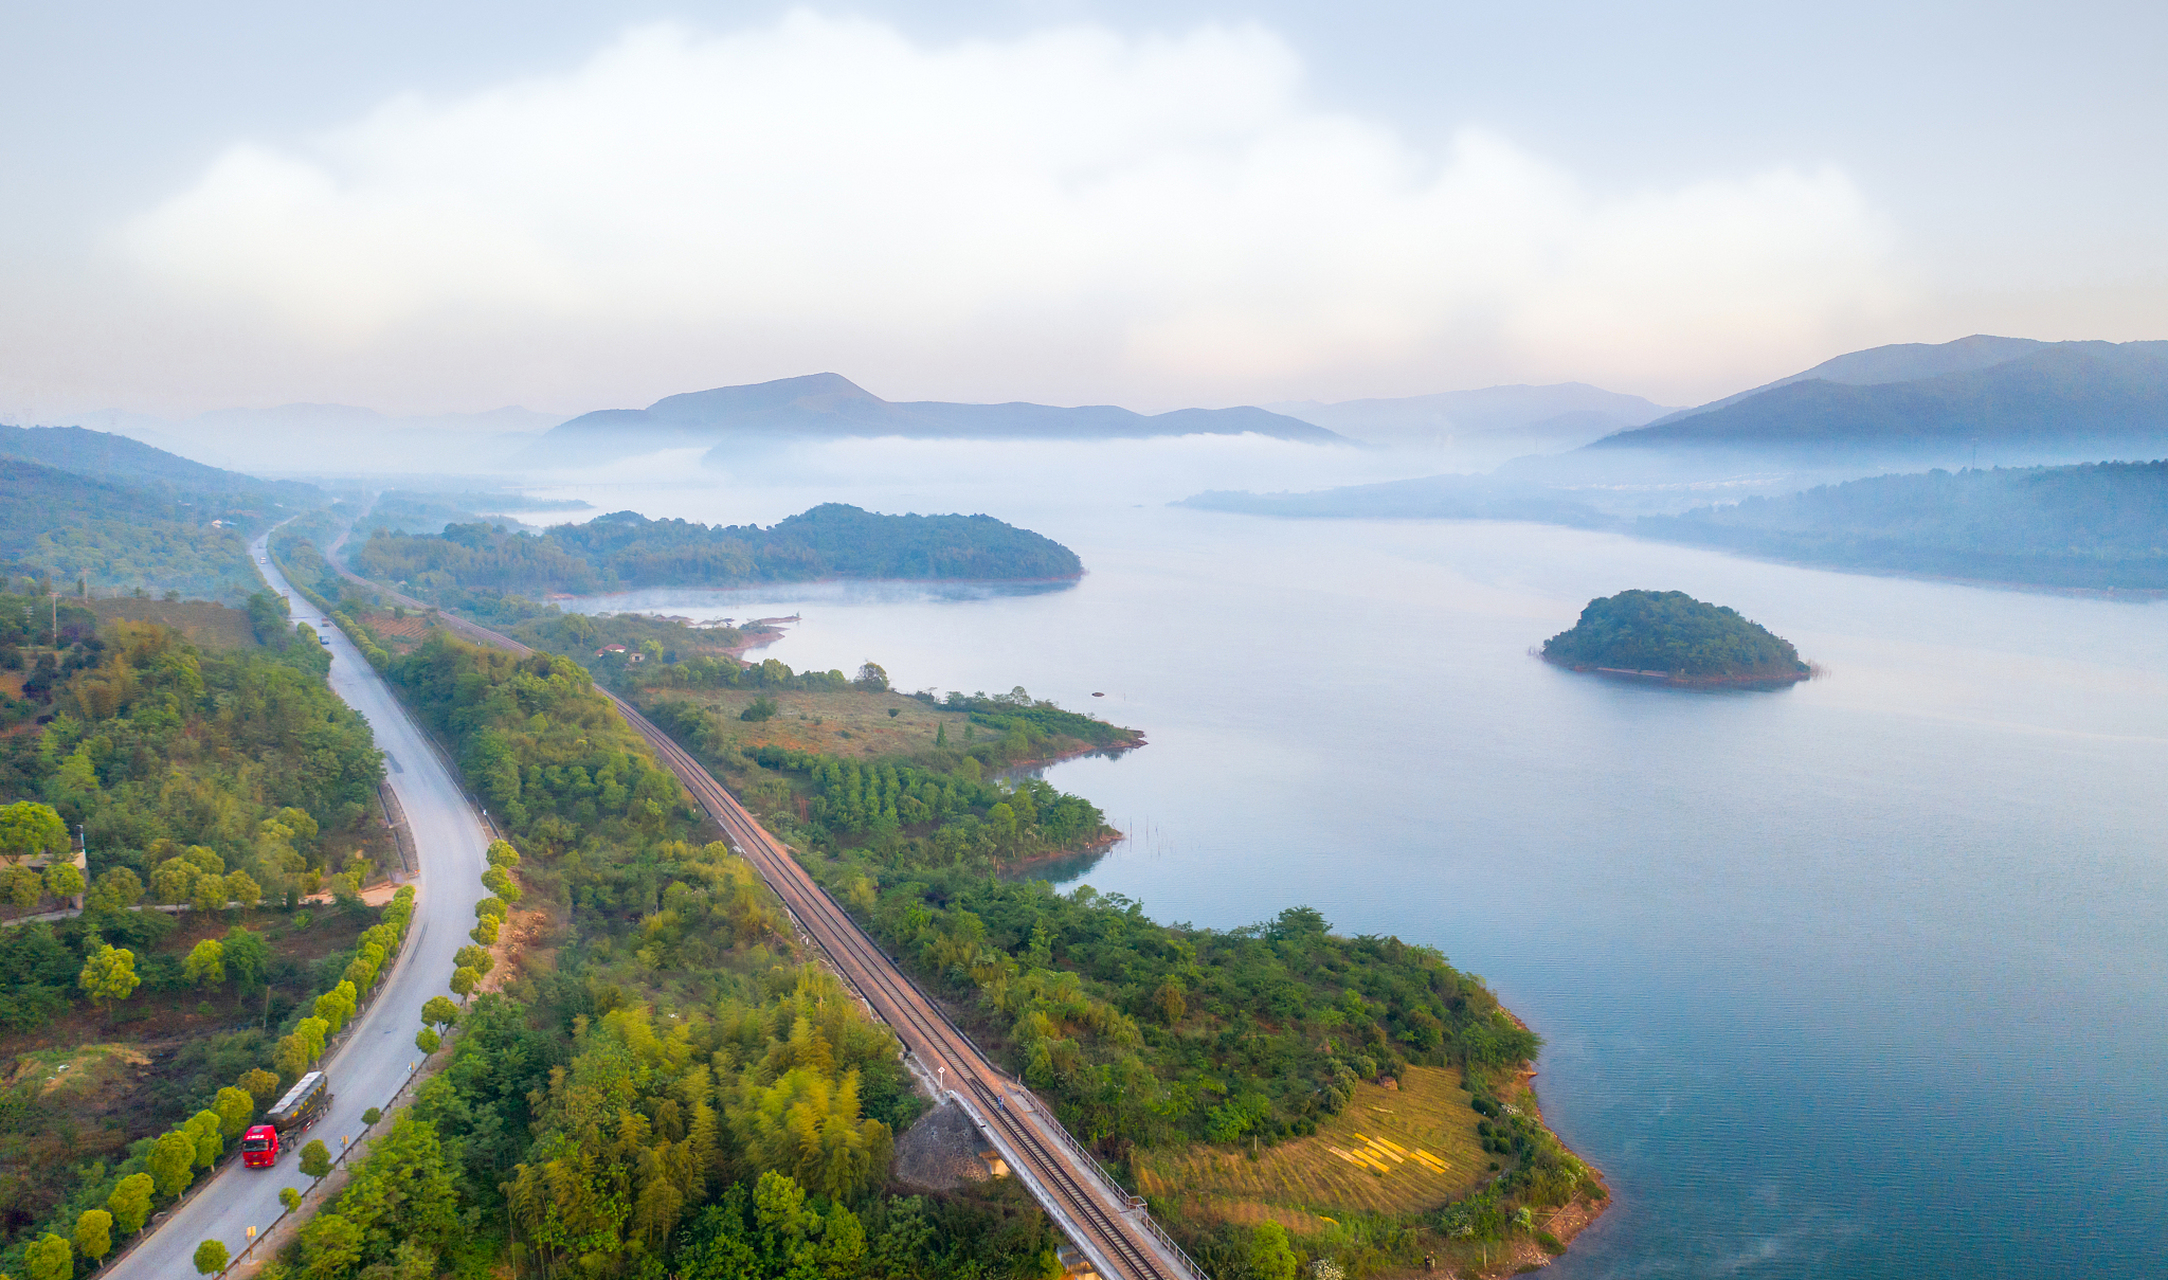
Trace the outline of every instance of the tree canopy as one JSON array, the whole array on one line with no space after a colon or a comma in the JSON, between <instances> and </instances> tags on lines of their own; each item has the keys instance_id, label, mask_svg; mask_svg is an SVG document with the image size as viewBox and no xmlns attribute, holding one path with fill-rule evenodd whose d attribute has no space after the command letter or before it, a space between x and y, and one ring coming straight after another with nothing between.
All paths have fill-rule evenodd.
<instances>
[{"instance_id":1,"label":"tree canopy","mask_svg":"<svg viewBox=\"0 0 2168 1280\"><path fill-rule=\"evenodd\" d=\"M1544 642L1543 657L1563 665L1661 672L1676 676L1739 678L1796 678L1809 670L1792 645L1728 607L1707 604L1678 591L1631 590L1589 602L1574 627Z\"/></svg>"}]
</instances>

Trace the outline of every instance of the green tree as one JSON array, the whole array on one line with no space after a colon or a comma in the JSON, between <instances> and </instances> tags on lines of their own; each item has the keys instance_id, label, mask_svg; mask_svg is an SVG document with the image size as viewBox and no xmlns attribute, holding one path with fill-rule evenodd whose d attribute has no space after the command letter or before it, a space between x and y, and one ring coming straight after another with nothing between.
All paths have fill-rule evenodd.
<instances>
[{"instance_id":1,"label":"green tree","mask_svg":"<svg viewBox=\"0 0 2168 1280\"><path fill-rule=\"evenodd\" d=\"M207 914L224 911L229 901L227 880L225 876L214 874L202 874L197 877L191 888L189 904L194 911Z\"/></svg>"},{"instance_id":2,"label":"green tree","mask_svg":"<svg viewBox=\"0 0 2168 1280\"><path fill-rule=\"evenodd\" d=\"M24 1259L30 1280L73 1280L73 1256L70 1241L56 1234L48 1233L24 1250Z\"/></svg>"},{"instance_id":3,"label":"green tree","mask_svg":"<svg viewBox=\"0 0 2168 1280\"><path fill-rule=\"evenodd\" d=\"M456 966L475 970L479 974L485 975L493 969L494 961L486 949L470 944L458 949L454 958Z\"/></svg>"},{"instance_id":4,"label":"green tree","mask_svg":"<svg viewBox=\"0 0 2168 1280\"><path fill-rule=\"evenodd\" d=\"M150 891L158 902L176 904L188 902L194 893L196 884L203 874L200 868L185 858L177 857L163 861L151 871Z\"/></svg>"},{"instance_id":5,"label":"green tree","mask_svg":"<svg viewBox=\"0 0 2168 1280\"><path fill-rule=\"evenodd\" d=\"M368 1159L360 1163L338 1205L338 1212L366 1235L379 1226L395 1227L399 1235L439 1248L450 1243L459 1225L457 1195L434 1125L405 1114L373 1145Z\"/></svg>"},{"instance_id":6,"label":"green tree","mask_svg":"<svg viewBox=\"0 0 2168 1280\"><path fill-rule=\"evenodd\" d=\"M250 1093L238 1087L227 1086L220 1089L214 1101L212 1110L219 1114L222 1137L228 1141L239 1138L256 1114L256 1102Z\"/></svg>"},{"instance_id":7,"label":"green tree","mask_svg":"<svg viewBox=\"0 0 2168 1280\"><path fill-rule=\"evenodd\" d=\"M210 1275L222 1272L228 1264L229 1254L225 1244L214 1239L207 1239L200 1242L193 1255L193 1263L199 1274Z\"/></svg>"},{"instance_id":8,"label":"green tree","mask_svg":"<svg viewBox=\"0 0 2168 1280\"><path fill-rule=\"evenodd\" d=\"M1285 1228L1277 1223L1267 1221L1256 1228L1253 1236L1251 1257L1253 1274L1261 1280L1294 1280L1300 1263L1290 1244Z\"/></svg>"},{"instance_id":9,"label":"green tree","mask_svg":"<svg viewBox=\"0 0 2168 1280\"><path fill-rule=\"evenodd\" d=\"M297 1031L280 1038L274 1051L274 1062L280 1078L287 1082L295 1081L306 1072L312 1060L306 1038Z\"/></svg>"},{"instance_id":10,"label":"green tree","mask_svg":"<svg viewBox=\"0 0 2168 1280\"><path fill-rule=\"evenodd\" d=\"M0 807L0 857L12 863L26 856L59 851L70 846L67 825L54 808L42 803L22 801Z\"/></svg>"},{"instance_id":11,"label":"green tree","mask_svg":"<svg viewBox=\"0 0 2168 1280\"><path fill-rule=\"evenodd\" d=\"M200 1169L210 1169L224 1152L221 1117L214 1111L208 1109L197 1113L181 1126L183 1131L189 1134L196 1144L194 1164Z\"/></svg>"},{"instance_id":12,"label":"green tree","mask_svg":"<svg viewBox=\"0 0 2168 1280\"><path fill-rule=\"evenodd\" d=\"M486 851L486 859L489 865L496 867L511 867L519 865L521 859L515 847L507 841L500 839L492 840Z\"/></svg>"},{"instance_id":13,"label":"green tree","mask_svg":"<svg viewBox=\"0 0 2168 1280\"><path fill-rule=\"evenodd\" d=\"M433 1054L441 1047L441 1036L434 1028L424 1025L417 1033L415 1045L425 1056Z\"/></svg>"},{"instance_id":14,"label":"green tree","mask_svg":"<svg viewBox=\"0 0 2168 1280\"><path fill-rule=\"evenodd\" d=\"M229 899L245 909L254 907L261 902L263 894L260 885L244 871L236 869L224 878L224 892Z\"/></svg>"},{"instance_id":15,"label":"green tree","mask_svg":"<svg viewBox=\"0 0 2168 1280\"><path fill-rule=\"evenodd\" d=\"M106 944L87 957L79 977L79 985L88 995L94 1005L102 1006L109 1002L127 999L141 982L135 971L135 957L132 951Z\"/></svg>"},{"instance_id":16,"label":"green tree","mask_svg":"<svg viewBox=\"0 0 2168 1280\"><path fill-rule=\"evenodd\" d=\"M74 1248L96 1266L111 1250L114 1215L103 1209L89 1209L80 1214L73 1233Z\"/></svg>"},{"instance_id":17,"label":"green tree","mask_svg":"<svg viewBox=\"0 0 2168 1280\"><path fill-rule=\"evenodd\" d=\"M47 866L44 877L44 887L46 892L57 899L65 899L84 892L86 887L82 872L72 862L56 861Z\"/></svg>"},{"instance_id":18,"label":"green tree","mask_svg":"<svg viewBox=\"0 0 2168 1280\"><path fill-rule=\"evenodd\" d=\"M260 1108L269 1106L277 1100L281 1091L280 1077L274 1072L259 1068L253 1068L238 1079L237 1084Z\"/></svg>"},{"instance_id":19,"label":"green tree","mask_svg":"<svg viewBox=\"0 0 2168 1280\"><path fill-rule=\"evenodd\" d=\"M360 1259L365 1236L359 1227L339 1213L320 1213L302 1230L299 1244L304 1276L311 1280L343 1280Z\"/></svg>"},{"instance_id":20,"label":"green tree","mask_svg":"<svg viewBox=\"0 0 2168 1280\"><path fill-rule=\"evenodd\" d=\"M437 1251L413 1240L401 1242L394 1254L389 1280L435 1280L439 1273Z\"/></svg>"},{"instance_id":21,"label":"green tree","mask_svg":"<svg viewBox=\"0 0 2168 1280\"><path fill-rule=\"evenodd\" d=\"M141 1229L150 1212L155 1184L151 1174L137 1173L122 1178L107 1199L106 1206L124 1234L133 1234ZM189 1156L193 1154L191 1145Z\"/></svg>"},{"instance_id":22,"label":"green tree","mask_svg":"<svg viewBox=\"0 0 2168 1280\"><path fill-rule=\"evenodd\" d=\"M268 976L270 960L270 949L262 934L236 924L225 935L222 945L225 968L234 981L245 988L261 986Z\"/></svg>"},{"instance_id":23,"label":"green tree","mask_svg":"<svg viewBox=\"0 0 2168 1280\"><path fill-rule=\"evenodd\" d=\"M301 1152L300 1159L300 1169L307 1176L313 1179L321 1179L331 1171L331 1157L327 1147L319 1138L306 1143Z\"/></svg>"},{"instance_id":24,"label":"green tree","mask_svg":"<svg viewBox=\"0 0 2168 1280\"><path fill-rule=\"evenodd\" d=\"M461 967L455 969L449 984L451 989L462 998L470 997L480 982L481 975L471 968Z\"/></svg>"},{"instance_id":25,"label":"green tree","mask_svg":"<svg viewBox=\"0 0 2168 1280\"><path fill-rule=\"evenodd\" d=\"M38 873L27 867L11 866L0 871L0 896L13 903L19 910L28 911L37 905L43 893L43 882Z\"/></svg>"},{"instance_id":26,"label":"green tree","mask_svg":"<svg viewBox=\"0 0 2168 1280\"><path fill-rule=\"evenodd\" d=\"M489 889L493 895L508 903L518 903L523 896L523 892L506 868L491 865L481 876L482 884Z\"/></svg>"},{"instance_id":27,"label":"green tree","mask_svg":"<svg viewBox=\"0 0 2168 1280\"><path fill-rule=\"evenodd\" d=\"M167 1132L158 1139L149 1157L148 1164L160 1193L169 1197L178 1197L193 1183L198 1143L192 1134L177 1129Z\"/></svg>"},{"instance_id":28,"label":"green tree","mask_svg":"<svg viewBox=\"0 0 2168 1280\"><path fill-rule=\"evenodd\" d=\"M296 1210L300 1205L302 1200L302 1194L299 1189L290 1187L280 1189L279 1198L282 1205L288 1211Z\"/></svg>"},{"instance_id":29,"label":"green tree","mask_svg":"<svg viewBox=\"0 0 2168 1280\"><path fill-rule=\"evenodd\" d=\"M198 942L184 961L184 974L188 980L199 986L224 984L226 976L223 945L216 939L205 939Z\"/></svg>"},{"instance_id":30,"label":"green tree","mask_svg":"<svg viewBox=\"0 0 2168 1280\"><path fill-rule=\"evenodd\" d=\"M502 899L485 896L477 901L474 912L478 918L493 917L501 921L508 915L508 907Z\"/></svg>"},{"instance_id":31,"label":"green tree","mask_svg":"<svg viewBox=\"0 0 2168 1280\"><path fill-rule=\"evenodd\" d=\"M500 934L500 925L497 918L485 916L480 919L477 924L469 933L474 944L484 947L491 947L498 941Z\"/></svg>"},{"instance_id":32,"label":"green tree","mask_svg":"<svg viewBox=\"0 0 2168 1280\"><path fill-rule=\"evenodd\" d=\"M421 1012L422 1019L427 1023L447 1030L459 1020L459 1008L449 998L437 994L426 1001Z\"/></svg>"},{"instance_id":33,"label":"green tree","mask_svg":"<svg viewBox=\"0 0 2168 1280\"><path fill-rule=\"evenodd\" d=\"M125 910L133 908L144 896L144 887L139 877L129 867L112 867L100 875L86 901L88 907L109 910Z\"/></svg>"}]
</instances>

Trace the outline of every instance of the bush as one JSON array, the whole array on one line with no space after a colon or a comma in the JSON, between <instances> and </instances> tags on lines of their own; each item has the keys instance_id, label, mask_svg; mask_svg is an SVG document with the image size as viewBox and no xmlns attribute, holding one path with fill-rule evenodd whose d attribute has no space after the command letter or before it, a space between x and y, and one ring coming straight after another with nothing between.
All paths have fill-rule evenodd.
<instances>
[{"instance_id":1,"label":"bush","mask_svg":"<svg viewBox=\"0 0 2168 1280\"><path fill-rule=\"evenodd\" d=\"M229 1258L228 1250L224 1244L216 1240L207 1239L201 1242L194 1253L193 1262L199 1274L209 1275L220 1273L226 1268Z\"/></svg>"},{"instance_id":2,"label":"bush","mask_svg":"<svg viewBox=\"0 0 2168 1280\"><path fill-rule=\"evenodd\" d=\"M365 1110L363 1114L363 1120L365 1125L373 1126L378 1123L381 1118L380 1108L372 1107Z\"/></svg>"},{"instance_id":3,"label":"bush","mask_svg":"<svg viewBox=\"0 0 2168 1280\"><path fill-rule=\"evenodd\" d=\"M1540 1228L1535 1234L1535 1238L1540 1247L1546 1252L1553 1255L1561 1254L1565 1252L1566 1247L1554 1233Z\"/></svg>"},{"instance_id":4,"label":"bush","mask_svg":"<svg viewBox=\"0 0 2168 1280\"><path fill-rule=\"evenodd\" d=\"M331 1167L331 1159L327 1146L320 1140L312 1140L302 1149L300 1157L300 1169L307 1176L313 1179L320 1179L329 1174Z\"/></svg>"}]
</instances>

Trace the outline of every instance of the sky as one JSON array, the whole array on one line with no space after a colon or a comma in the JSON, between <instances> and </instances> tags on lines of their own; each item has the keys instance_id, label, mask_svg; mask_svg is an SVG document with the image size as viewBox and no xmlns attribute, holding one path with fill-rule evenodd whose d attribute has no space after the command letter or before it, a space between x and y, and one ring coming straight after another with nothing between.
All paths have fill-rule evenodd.
<instances>
[{"instance_id":1,"label":"sky","mask_svg":"<svg viewBox=\"0 0 2168 1280\"><path fill-rule=\"evenodd\" d=\"M833 369L888 398L1121 404L1140 409L1419 394L1515 382L1584 381L1678 405L1716 398L1859 347L1988 332L2043 338L2167 338L2168 96L2151 60L2168 42L2168 9L2158 5L1302 4L1271 2L856 4L481 3L32 5L5 2L8 102L0 122L0 421L51 421L104 408L170 415L308 400L424 414L518 405L564 415L701 388Z\"/></svg>"}]
</instances>

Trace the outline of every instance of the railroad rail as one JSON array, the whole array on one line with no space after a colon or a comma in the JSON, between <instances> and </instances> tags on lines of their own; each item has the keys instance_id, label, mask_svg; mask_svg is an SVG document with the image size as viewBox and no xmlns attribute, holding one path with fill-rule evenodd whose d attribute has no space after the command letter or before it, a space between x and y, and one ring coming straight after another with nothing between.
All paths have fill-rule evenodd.
<instances>
[{"instance_id":1,"label":"railroad rail","mask_svg":"<svg viewBox=\"0 0 2168 1280\"><path fill-rule=\"evenodd\" d=\"M937 1092L955 1101L970 1114L1037 1200L1107 1280L1210 1280L1153 1218L1141 1198L1126 1193L1062 1126L1040 1098L1003 1074L916 984L910 980L793 857L707 770L664 731L618 695L598 688L632 725L784 903L795 921L875 1015L890 1026ZM439 613L448 628L473 641L529 655L532 648L472 622ZM417 609L430 607L342 569L344 576Z\"/></svg>"}]
</instances>

